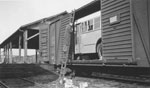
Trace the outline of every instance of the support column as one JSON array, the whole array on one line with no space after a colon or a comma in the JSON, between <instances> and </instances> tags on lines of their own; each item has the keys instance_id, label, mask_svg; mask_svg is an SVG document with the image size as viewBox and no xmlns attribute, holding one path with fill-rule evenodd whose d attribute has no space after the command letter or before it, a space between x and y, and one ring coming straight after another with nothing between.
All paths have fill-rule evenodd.
<instances>
[{"instance_id":1,"label":"support column","mask_svg":"<svg viewBox=\"0 0 150 88\"><path fill-rule=\"evenodd\" d=\"M6 63L6 46L4 46L4 63Z\"/></svg>"},{"instance_id":2,"label":"support column","mask_svg":"<svg viewBox=\"0 0 150 88\"><path fill-rule=\"evenodd\" d=\"M5 45L5 62L7 65L7 45Z\"/></svg>"},{"instance_id":3,"label":"support column","mask_svg":"<svg viewBox=\"0 0 150 88\"><path fill-rule=\"evenodd\" d=\"M37 49L35 50L36 54L36 63L39 63L38 58L38 50Z\"/></svg>"},{"instance_id":4,"label":"support column","mask_svg":"<svg viewBox=\"0 0 150 88\"><path fill-rule=\"evenodd\" d=\"M9 47L10 45L10 53L9 57L10 55L9 59L9 63L12 63L12 56L13 58L12 51L12 43L11 41Z\"/></svg>"},{"instance_id":5,"label":"support column","mask_svg":"<svg viewBox=\"0 0 150 88\"><path fill-rule=\"evenodd\" d=\"M21 38L22 38L20 34L19 39L19 45L18 43L19 47L18 45L19 49L19 58L21 61ZM23 61L24 63L24 60Z\"/></svg>"},{"instance_id":6,"label":"support column","mask_svg":"<svg viewBox=\"0 0 150 88\"><path fill-rule=\"evenodd\" d=\"M1 48L0 46L0 61L2 61L2 57Z\"/></svg>"},{"instance_id":7,"label":"support column","mask_svg":"<svg viewBox=\"0 0 150 88\"><path fill-rule=\"evenodd\" d=\"M27 40L28 31L26 29L24 32L24 63L27 58L27 43L28 45Z\"/></svg>"},{"instance_id":8,"label":"support column","mask_svg":"<svg viewBox=\"0 0 150 88\"><path fill-rule=\"evenodd\" d=\"M5 46L6 48L6 65L8 62L8 56L7 45Z\"/></svg>"},{"instance_id":9,"label":"support column","mask_svg":"<svg viewBox=\"0 0 150 88\"><path fill-rule=\"evenodd\" d=\"M7 44L7 48L8 58L7 56L8 60L7 59L8 62L7 63L9 64L10 55L9 50L9 43Z\"/></svg>"}]
</instances>

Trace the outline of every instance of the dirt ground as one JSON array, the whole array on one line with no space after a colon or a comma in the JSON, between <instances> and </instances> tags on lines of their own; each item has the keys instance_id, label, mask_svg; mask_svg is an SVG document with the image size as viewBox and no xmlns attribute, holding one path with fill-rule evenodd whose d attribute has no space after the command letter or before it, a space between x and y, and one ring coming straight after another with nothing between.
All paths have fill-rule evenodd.
<instances>
[{"instance_id":1,"label":"dirt ground","mask_svg":"<svg viewBox=\"0 0 150 88\"><path fill-rule=\"evenodd\" d=\"M142 85L127 83L119 82L112 80L97 79L87 78L78 77L71 79L65 78L64 81L57 80L46 84L41 84L37 83L34 87L27 87L30 88L150 88L150 86Z\"/></svg>"}]
</instances>

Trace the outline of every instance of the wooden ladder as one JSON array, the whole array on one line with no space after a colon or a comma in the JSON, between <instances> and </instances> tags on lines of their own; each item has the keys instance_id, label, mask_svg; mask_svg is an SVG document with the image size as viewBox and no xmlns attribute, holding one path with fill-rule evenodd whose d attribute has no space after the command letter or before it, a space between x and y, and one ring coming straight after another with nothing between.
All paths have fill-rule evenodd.
<instances>
[{"instance_id":1,"label":"wooden ladder","mask_svg":"<svg viewBox=\"0 0 150 88\"><path fill-rule=\"evenodd\" d=\"M62 60L62 62L61 62L60 74L59 74L59 77L60 79L63 79L66 73L66 66L67 66L67 63L69 59L68 59L69 57L68 57L68 54L69 54L69 48L70 48L70 45L68 47L65 47L68 48L67 51L65 52L65 57L64 57L64 60ZM71 15L72 15L71 17L73 17L71 18L71 24L73 24L74 22L75 11L73 11ZM70 29L70 30L72 30ZM74 32L74 31L73 31ZM71 42L71 41L70 42ZM71 43L70 43L71 44Z\"/></svg>"}]
</instances>

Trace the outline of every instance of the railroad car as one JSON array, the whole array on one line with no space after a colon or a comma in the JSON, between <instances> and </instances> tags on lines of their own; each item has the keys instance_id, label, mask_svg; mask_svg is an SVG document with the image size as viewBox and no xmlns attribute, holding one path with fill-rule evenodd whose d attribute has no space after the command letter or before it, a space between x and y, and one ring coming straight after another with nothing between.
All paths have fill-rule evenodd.
<instances>
[{"instance_id":1,"label":"railroad car","mask_svg":"<svg viewBox=\"0 0 150 88\"><path fill-rule=\"evenodd\" d=\"M101 36L102 40L102 60L89 59L87 60L72 60L71 64L97 64L99 65L103 63L103 64L114 65L126 65L138 67L149 67L150 65L150 27L149 29L150 22L149 24L150 18L149 19L150 10L150 5L149 7L150 1L146 0L100 0L96 0L76 10L75 16L75 20L81 19L83 17L91 14L98 11L101 11L101 16L100 14L101 20L101 26L102 26L101 30L99 34L99 39ZM84 43L89 42L94 40L95 38L92 39L88 37L86 37L88 39L84 40ZM91 48L87 47L85 51L93 51ZM95 35L91 35L91 37L93 36ZM87 35L89 34L84 34ZM95 48L94 46L93 49Z\"/></svg>"},{"instance_id":2,"label":"railroad car","mask_svg":"<svg viewBox=\"0 0 150 88\"><path fill-rule=\"evenodd\" d=\"M36 47L32 45L33 41L29 41L29 45L27 46L34 48L39 49L40 56L40 60L39 62L51 64L59 66L63 60L65 60L67 55L68 62L67 65L72 69L80 70L81 71L86 70L87 72L91 70L92 71L100 71L102 70L108 72L113 70L114 72L118 69L124 68L121 73L126 73L128 72L134 74L138 72L141 74L145 73L150 74L150 0L95 0L81 7L70 13L64 13L63 15L55 17L56 18L49 21L45 19L40 21L36 27L31 25L23 27L20 27L22 31L28 30L34 28L39 28L35 31L40 33L38 33L40 37L36 37L37 41L33 39L37 44ZM70 45L67 53L64 52L64 47L66 43L65 41L66 39L65 35L67 30L68 25L73 26L69 29L73 31L69 34L71 34L70 38ZM95 13L100 13L88 20L80 21L85 17L91 15ZM7 41L1 45L2 48ZM19 29L16 34L20 33ZM27 45L25 40L24 45ZM70 25L70 23L73 24L74 25ZM7 48L7 44L6 46L5 48ZM32 31L34 30L29 30Z\"/></svg>"},{"instance_id":3,"label":"railroad car","mask_svg":"<svg viewBox=\"0 0 150 88\"><path fill-rule=\"evenodd\" d=\"M50 23L47 29L49 29L49 35L48 35L50 39L49 44L49 57L50 63L57 65L60 65L61 61L65 58L66 55L70 56L69 57L68 65L77 66L81 65L84 66L103 66L134 67L141 67L145 68L150 67L150 21L149 23L150 19L149 17L150 13L150 1L146 0L95 0L90 3L80 8L75 10L75 12L69 13L62 17L60 19ZM73 18L74 20L73 31L71 43L69 53L65 53L63 52L63 48L64 44L66 27L70 23ZM80 22L78 20L97 12L100 14L95 17L92 17L92 19L88 19ZM99 27L97 31L96 29L96 25L98 25L93 22L97 22ZM45 40L40 39L40 43ZM98 54L98 50L100 50L100 54ZM85 30L86 28L85 33L81 33ZM93 21L92 25L89 23ZM42 32L40 32L40 37L42 34ZM79 30L82 29L84 30ZM90 30L93 29L92 31ZM90 31L92 32L87 32ZM91 45L93 44L94 46Z\"/></svg>"},{"instance_id":4,"label":"railroad car","mask_svg":"<svg viewBox=\"0 0 150 88\"><path fill-rule=\"evenodd\" d=\"M101 26L101 31L99 31L99 37L101 41L100 45L102 46L97 50L101 50L101 54L98 53L100 52L95 52L98 56L102 55L102 58L100 57L97 58L96 55L91 55L88 51L92 51L97 48L93 47L91 50L91 47L88 47L88 44L91 46L90 42L95 40L96 34L95 35L88 36L88 34L83 34L87 36L82 44L86 43L87 45L80 47L81 53L80 54L76 53L76 47L80 46L74 46L74 44L71 46L75 47L74 53L75 51L75 57L74 57L70 60L69 64L70 68L78 70L78 72L86 71L87 74L89 72L100 71L116 73L127 74L138 75L138 74L142 75L145 74L149 75L150 73L150 1L148 0L96 0L80 8L75 11L75 17L74 15L75 22L78 20L83 18L93 13L97 12L101 12L99 21ZM86 49L84 50L87 51L82 54L82 49ZM78 59L77 55L83 58L82 59ZM78 37L78 35L82 36L82 34L77 34Z\"/></svg>"}]
</instances>

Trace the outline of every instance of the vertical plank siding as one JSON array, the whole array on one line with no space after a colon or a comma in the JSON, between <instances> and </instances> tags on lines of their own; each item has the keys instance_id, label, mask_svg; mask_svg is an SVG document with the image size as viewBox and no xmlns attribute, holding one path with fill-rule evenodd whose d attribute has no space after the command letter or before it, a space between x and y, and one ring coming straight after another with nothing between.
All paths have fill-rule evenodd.
<instances>
[{"instance_id":1,"label":"vertical plank siding","mask_svg":"<svg viewBox=\"0 0 150 88\"><path fill-rule=\"evenodd\" d=\"M132 53L133 52L132 47L132 33L131 24L130 7L130 0L101 0L101 5L102 11L101 9L102 15L102 31L103 49L103 54L104 60L106 60L108 62L119 61L119 60L125 62L131 61L133 56ZM115 24L110 24L110 17L115 16L115 15L119 15L120 20L121 21ZM118 60L116 60L117 58Z\"/></svg>"}]
</instances>

